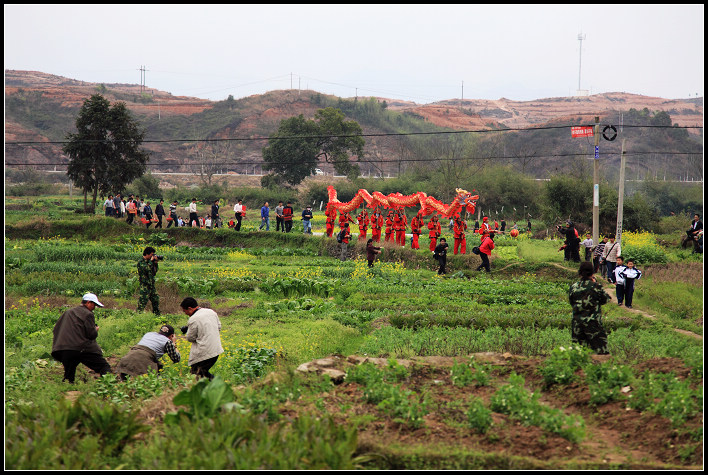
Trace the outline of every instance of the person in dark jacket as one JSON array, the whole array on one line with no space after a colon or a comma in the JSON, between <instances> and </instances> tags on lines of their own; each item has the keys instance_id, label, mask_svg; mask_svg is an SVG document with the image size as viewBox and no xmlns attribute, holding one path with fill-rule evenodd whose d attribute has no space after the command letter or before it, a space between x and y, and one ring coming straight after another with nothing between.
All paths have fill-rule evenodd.
<instances>
[{"instance_id":1,"label":"person in dark jacket","mask_svg":"<svg viewBox=\"0 0 708 475\"><path fill-rule=\"evenodd\" d=\"M381 247L378 247L373 244L373 238L369 238L367 242L366 251L367 249L367 255L368 267L373 267L373 263L377 254L379 254L381 250Z\"/></svg>"},{"instance_id":2,"label":"person in dark jacket","mask_svg":"<svg viewBox=\"0 0 708 475\"><path fill-rule=\"evenodd\" d=\"M434 257L438 260L440 266L438 272L439 275L445 275L446 271L447 250L449 246L447 243L445 238L440 238L439 244L437 244L433 253Z\"/></svg>"},{"instance_id":3,"label":"person in dark jacket","mask_svg":"<svg viewBox=\"0 0 708 475\"><path fill-rule=\"evenodd\" d=\"M217 198L211 206L211 211L212 225L215 229L219 227L220 220L219 209L219 201Z\"/></svg>"},{"instance_id":4,"label":"person in dark jacket","mask_svg":"<svg viewBox=\"0 0 708 475\"><path fill-rule=\"evenodd\" d=\"M578 263L580 262L580 256L579 251L580 239L577 231L572 222L568 221L565 230L560 226L557 227L558 232L565 236L565 244L566 244L564 261L571 260Z\"/></svg>"},{"instance_id":5,"label":"person in dark jacket","mask_svg":"<svg viewBox=\"0 0 708 475\"><path fill-rule=\"evenodd\" d=\"M162 218L166 215L163 204L165 200L161 199L160 198L159 204L156 206L155 211L155 215L158 221L155 226L156 230L158 228L162 229Z\"/></svg>"},{"instance_id":6,"label":"person in dark jacket","mask_svg":"<svg viewBox=\"0 0 708 475\"><path fill-rule=\"evenodd\" d=\"M87 293L82 298L81 305L65 311L56 323L53 329L53 342L51 356L64 365L64 376L62 380L74 384L76 371L79 364L83 364L101 375L111 373L110 365L103 356L102 350L96 341L99 327L95 322L95 318L93 312L96 306L103 307L104 305L99 302L96 295L92 293Z\"/></svg>"}]
</instances>

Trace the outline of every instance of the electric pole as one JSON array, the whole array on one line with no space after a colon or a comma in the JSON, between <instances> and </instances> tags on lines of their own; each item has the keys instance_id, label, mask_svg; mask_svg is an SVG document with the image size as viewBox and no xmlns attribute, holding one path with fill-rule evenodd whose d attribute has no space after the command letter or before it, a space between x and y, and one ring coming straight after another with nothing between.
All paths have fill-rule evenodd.
<instances>
[{"instance_id":1,"label":"electric pole","mask_svg":"<svg viewBox=\"0 0 708 475\"><path fill-rule=\"evenodd\" d=\"M582 55L582 41L584 40L586 36L581 33L578 36L579 44L580 44L579 65L579 74L578 91L582 90L581 89L581 75ZM577 93L580 94L580 92Z\"/></svg>"},{"instance_id":2,"label":"electric pole","mask_svg":"<svg viewBox=\"0 0 708 475\"><path fill-rule=\"evenodd\" d=\"M141 94L143 93L145 86L145 72L147 71L145 68L145 66L140 66L142 67L138 70L141 71L141 76L140 85L141 89L140 90Z\"/></svg>"},{"instance_id":3,"label":"electric pole","mask_svg":"<svg viewBox=\"0 0 708 475\"><path fill-rule=\"evenodd\" d=\"M594 139L594 145L593 189L593 209L592 213L593 221L593 243L599 243L599 145L600 133L599 116L595 116Z\"/></svg>"},{"instance_id":4,"label":"electric pole","mask_svg":"<svg viewBox=\"0 0 708 475\"><path fill-rule=\"evenodd\" d=\"M623 203L624 193L625 171L626 162L625 151L625 138L622 142L621 159L620 164L618 200L617 218L616 229L616 242L620 244L623 224Z\"/></svg>"}]
</instances>

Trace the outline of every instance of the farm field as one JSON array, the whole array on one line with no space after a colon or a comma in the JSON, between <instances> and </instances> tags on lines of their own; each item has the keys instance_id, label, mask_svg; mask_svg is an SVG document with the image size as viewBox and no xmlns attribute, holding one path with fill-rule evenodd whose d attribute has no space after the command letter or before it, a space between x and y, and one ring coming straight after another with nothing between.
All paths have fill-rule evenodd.
<instances>
[{"instance_id":1,"label":"farm field","mask_svg":"<svg viewBox=\"0 0 708 475\"><path fill-rule=\"evenodd\" d=\"M303 235L297 224L291 234L259 231L251 218L238 233L228 229L150 229L99 216L76 216L66 198L34 200L6 198L5 279L5 465L6 469L693 469L703 468L703 258L676 248L681 235L656 237L648 233L625 233L622 254L637 256L644 275L636 287L634 310L609 303L602 308L610 355L597 356L571 344L568 287L577 277L577 264L564 263L559 241L498 236L489 274L474 271L481 261L474 254L449 255L447 276L439 277L425 238L419 251L387 245L372 269L367 267L363 242L352 242L348 261L337 260L339 249L334 238ZM61 382L63 369L50 355L53 325L65 309L78 305L84 292L95 292L105 307L94 311L100 329L97 341L113 367L142 336L166 322L177 328L187 323L178 305L187 295L217 312L221 320L224 351L211 371L217 376L212 382L194 380L187 365L190 344L179 334L180 363L165 362L165 370L120 383L79 366L76 385ZM148 244L164 257L156 277L162 315L137 311L137 261ZM314 233L324 232L324 214L315 212ZM467 250L480 240L468 233Z\"/></svg>"}]
</instances>

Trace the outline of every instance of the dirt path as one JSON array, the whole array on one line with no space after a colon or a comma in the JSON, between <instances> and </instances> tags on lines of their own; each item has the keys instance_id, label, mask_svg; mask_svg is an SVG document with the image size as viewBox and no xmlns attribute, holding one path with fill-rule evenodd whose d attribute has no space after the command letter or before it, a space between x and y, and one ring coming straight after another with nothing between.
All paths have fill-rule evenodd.
<instances>
[{"instance_id":1,"label":"dirt path","mask_svg":"<svg viewBox=\"0 0 708 475\"><path fill-rule=\"evenodd\" d=\"M615 286L609 283L604 281L604 279L600 278L601 283L606 292L608 292L616 303L617 299ZM640 315L651 320L657 320L657 317L639 309L622 307L625 311ZM674 331L697 339L702 341L703 336L683 329L674 328ZM551 263L552 265L565 270L574 270L557 263Z\"/></svg>"}]
</instances>

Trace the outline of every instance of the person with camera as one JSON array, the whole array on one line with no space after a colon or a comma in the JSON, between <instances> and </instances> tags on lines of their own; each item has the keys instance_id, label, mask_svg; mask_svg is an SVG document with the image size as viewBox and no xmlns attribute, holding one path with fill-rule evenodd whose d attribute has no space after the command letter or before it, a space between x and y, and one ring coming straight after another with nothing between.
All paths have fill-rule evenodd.
<instances>
[{"instance_id":1,"label":"person with camera","mask_svg":"<svg viewBox=\"0 0 708 475\"><path fill-rule=\"evenodd\" d=\"M156 250L152 247L146 247L141 258L137 264L138 275L140 288L139 289L139 297L137 311L142 312L145 308L149 299L152 304L152 310L155 315L160 315L159 304L159 298L155 286L155 276L158 271L158 261L163 259L163 256L156 255Z\"/></svg>"},{"instance_id":2,"label":"person with camera","mask_svg":"<svg viewBox=\"0 0 708 475\"><path fill-rule=\"evenodd\" d=\"M166 354L169 356L173 363L177 363L181 360L181 356L175 344L176 340L174 328L171 325L163 324L158 332L148 332L141 339L120 361L115 370L123 382L128 376L132 377L145 374L150 370L157 372L163 369L163 365L160 361L161 357Z\"/></svg>"},{"instance_id":3,"label":"person with camera","mask_svg":"<svg viewBox=\"0 0 708 475\"><path fill-rule=\"evenodd\" d=\"M608 354L607 345L607 333L602 323L602 315L601 306L611 301L611 297L597 281L594 275L594 268L592 263L585 261L580 264L578 273L581 280L570 285L569 293L569 302L572 307L571 330L571 336L572 342L590 347L596 354Z\"/></svg>"},{"instance_id":4,"label":"person with camera","mask_svg":"<svg viewBox=\"0 0 708 475\"><path fill-rule=\"evenodd\" d=\"M64 376L62 380L74 385L77 366L81 363L102 375L112 373L110 365L104 357L101 349L97 342L99 326L96 324L93 312L97 306L104 307L93 293L87 293L82 298L81 305L67 310L60 316L53 329L53 341L51 354L53 358L62 363L64 370Z\"/></svg>"},{"instance_id":5,"label":"person with camera","mask_svg":"<svg viewBox=\"0 0 708 475\"><path fill-rule=\"evenodd\" d=\"M209 370L214 366L220 354L224 352L221 342L220 334L221 322L216 312L210 309L200 307L194 297L187 297L180 304L181 309L189 318L186 326L180 327L188 342L192 343L188 362L191 374L195 374L199 378L205 377L211 380L215 377Z\"/></svg>"}]
</instances>

